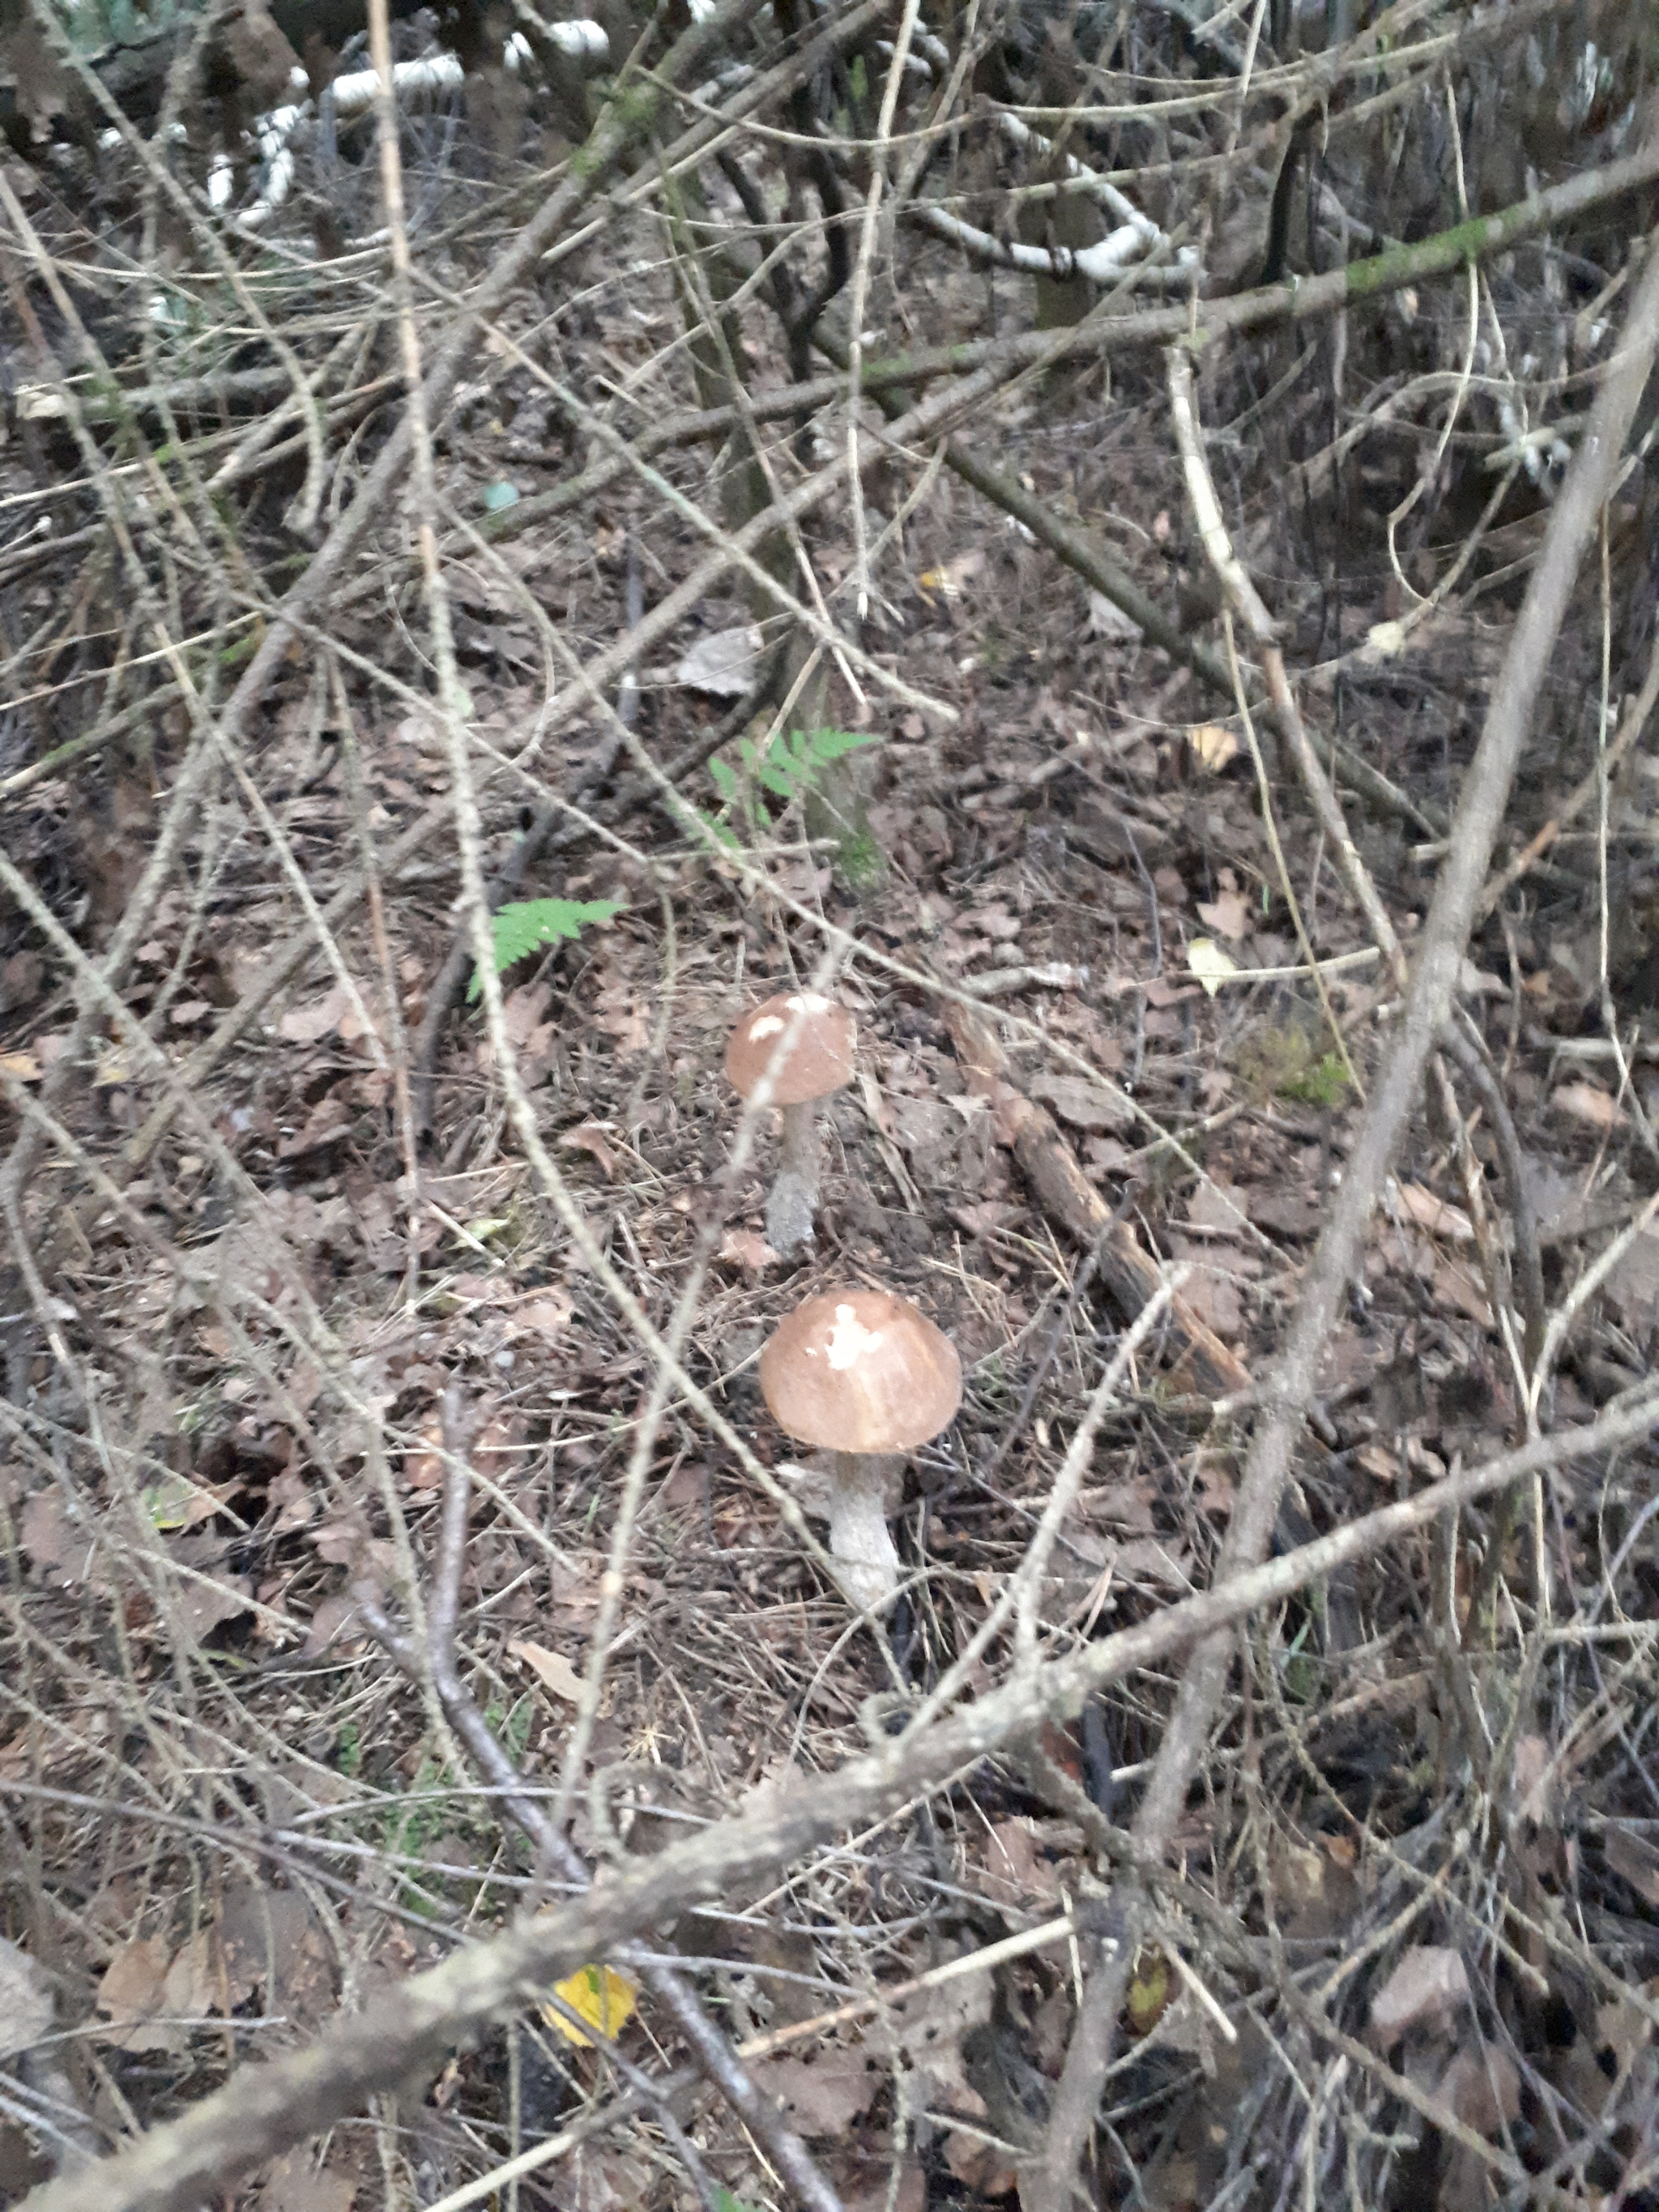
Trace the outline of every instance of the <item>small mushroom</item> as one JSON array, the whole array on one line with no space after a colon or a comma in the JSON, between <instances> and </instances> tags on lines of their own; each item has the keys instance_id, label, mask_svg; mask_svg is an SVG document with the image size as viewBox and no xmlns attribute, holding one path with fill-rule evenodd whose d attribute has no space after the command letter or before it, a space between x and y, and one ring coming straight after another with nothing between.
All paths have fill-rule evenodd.
<instances>
[{"instance_id":1,"label":"small mushroom","mask_svg":"<svg viewBox=\"0 0 1659 2212\"><path fill-rule=\"evenodd\" d=\"M884 1291L843 1290L811 1298L785 1319L762 1350L758 1371L763 1395L775 1419L790 1436L834 1455L830 1510L830 1550L842 1565L842 1589L860 1612L890 1599L897 1589L899 1561L884 1510L884 1456L913 1450L946 1428L962 1401L960 1360L950 1340L910 1303Z\"/></svg>"},{"instance_id":2,"label":"small mushroom","mask_svg":"<svg viewBox=\"0 0 1659 2212\"><path fill-rule=\"evenodd\" d=\"M726 1055L726 1074L741 1097L749 1098L769 1069L773 1073L772 1099L783 1111L780 1166L767 1201L767 1240L781 1256L811 1241L819 1188L819 1138L816 1115L817 1102L846 1085L851 1078L855 1031L854 1016L844 1007L820 994L804 992L773 996L744 1017L732 1033ZM779 1044L793 1028L793 1038L780 1058Z\"/></svg>"}]
</instances>

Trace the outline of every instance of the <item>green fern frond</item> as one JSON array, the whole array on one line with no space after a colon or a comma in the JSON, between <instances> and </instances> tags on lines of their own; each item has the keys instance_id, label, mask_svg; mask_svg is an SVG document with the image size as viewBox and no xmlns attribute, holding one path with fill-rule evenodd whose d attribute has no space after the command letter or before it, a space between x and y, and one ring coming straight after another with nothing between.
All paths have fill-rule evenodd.
<instances>
[{"instance_id":1,"label":"green fern frond","mask_svg":"<svg viewBox=\"0 0 1659 2212\"><path fill-rule=\"evenodd\" d=\"M500 975L540 945L557 940L576 939L585 926L607 921L623 909L620 902L605 901L579 902L557 897L504 903L492 917L495 967ZM469 1004L479 999L482 987L480 975L475 970L467 995Z\"/></svg>"}]
</instances>

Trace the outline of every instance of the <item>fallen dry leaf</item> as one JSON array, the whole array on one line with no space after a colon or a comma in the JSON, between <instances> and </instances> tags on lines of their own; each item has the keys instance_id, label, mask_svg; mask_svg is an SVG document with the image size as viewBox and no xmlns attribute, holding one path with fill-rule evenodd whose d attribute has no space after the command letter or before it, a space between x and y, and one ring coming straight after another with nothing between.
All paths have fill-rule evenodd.
<instances>
[{"instance_id":1,"label":"fallen dry leaf","mask_svg":"<svg viewBox=\"0 0 1659 2212\"><path fill-rule=\"evenodd\" d=\"M924 2212L928 2196L927 2177L915 2153L908 2153L898 2163L896 2189L890 2165L885 2158L880 2161L876 2179L867 2188L842 2191L842 2212Z\"/></svg>"},{"instance_id":2,"label":"fallen dry leaf","mask_svg":"<svg viewBox=\"0 0 1659 2212\"><path fill-rule=\"evenodd\" d=\"M1620 2067L1628 2069L1638 2053L1645 2048L1652 2037L1652 2026L1647 2006L1629 1996L1620 1996L1597 2008L1595 2018L1595 2043L1597 2049L1611 2049ZM1650 1980L1643 1995L1650 2005L1655 1984Z\"/></svg>"},{"instance_id":3,"label":"fallen dry leaf","mask_svg":"<svg viewBox=\"0 0 1659 2212\"><path fill-rule=\"evenodd\" d=\"M1603 1285L1605 1297L1618 1309L1629 1329L1645 1336L1659 1310L1659 1233L1649 1228L1637 1235L1609 1270Z\"/></svg>"},{"instance_id":4,"label":"fallen dry leaf","mask_svg":"<svg viewBox=\"0 0 1659 2212\"><path fill-rule=\"evenodd\" d=\"M1462 1314L1485 1329L1495 1326L1483 1286L1468 1267L1442 1255L1424 1233L1414 1229L1387 1229L1376 1238L1376 1258L1389 1266L1415 1274L1431 1285L1436 1301Z\"/></svg>"},{"instance_id":5,"label":"fallen dry leaf","mask_svg":"<svg viewBox=\"0 0 1659 2212\"><path fill-rule=\"evenodd\" d=\"M1141 634L1139 623L1100 592L1090 589L1088 592L1088 629L1091 635L1124 641L1139 637Z\"/></svg>"},{"instance_id":6,"label":"fallen dry leaf","mask_svg":"<svg viewBox=\"0 0 1659 2212\"><path fill-rule=\"evenodd\" d=\"M304 1897L296 1891L271 1889L250 1884L234 1884L225 1889L219 1931L229 2002L233 2007L245 2001L257 1985L264 1985L266 2011L283 2014L301 2027L319 2021L332 2006L336 1991L334 1956L327 1937Z\"/></svg>"},{"instance_id":7,"label":"fallen dry leaf","mask_svg":"<svg viewBox=\"0 0 1659 2212\"><path fill-rule=\"evenodd\" d=\"M205 1638L216 1626L250 1609L251 1577L222 1571L227 1548L224 1539L198 1533L174 1537L167 1547L168 1557L192 1572L179 1577L172 1600L174 1613L186 1634L198 1642Z\"/></svg>"},{"instance_id":8,"label":"fallen dry leaf","mask_svg":"<svg viewBox=\"0 0 1659 2212\"><path fill-rule=\"evenodd\" d=\"M269 2169L260 2197L260 2212L354 2212L357 2196L357 2183L345 2176L313 2168L310 2148L302 2148L286 2154Z\"/></svg>"},{"instance_id":9,"label":"fallen dry leaf","mask_svg":"<svg viewBox=\"0 0 1659 2212\"><path fill-rule=\"evenodd\" d=\"M1407 1950L1371 2002L1370 2027L1384 2048L1396 2042L1409 2029L1421 2025L1439 2026L1469 2001L1469 1982L1461 1954L1448 1947L1413 1946Z\"/></svg>"},{"instance_id":10,"label":"fallen dry leaf","mask_svg":"<svg viewBox=\"0 0 1659 2212\"><path fill-rule=\"evenodd\" d=\"M586 1152L593 1158L608 1180L615 1180L619 1158L607 1133L606 1125L593 1121L587 1121L561 1133L558 1141L562 1147Z\"/></svg>"},{"instance_id":11,"label":"fallen dry leaf","mask_svg":"<svg viewBox=\"0 0 1659 2212\"><path fill-rule=\"evenodd\" d=\"M571 1295L561 1286L548 1286L525 1298L507 1317L504 1332L511 1341L531 1336L550 1342L562 1334L570 1323L574 1310Z\"/></svg>"},{"instance_id":12,"label":"fallen dry leaf","mask_svg":"<svg viewBox=\"0 0 1659 2212\"><path fill-rule=\"evenodd\" d=\"M290 1008L278 1023L278 1034L285 1042L311 1045L334 1033L350 1009L350 997L343 985L336 983L323 998L306 1006Z\"/></svg>"},{"instance_id":13,"label":"fallen dry leaf","mask_svg":"<svg viewBox=\"0 0 1659 2212\"><path fill-rule=\"evenodd\" d=\"M977 933L996 943L1010 944L1019 936L1022 926L1020 918L1010 913L1005 905L994 902L975 909L963 921Z\"/></svg>"},{"instance_id":14,"label":"fallen dry leaf","mask_svg":"<svg viewBox=\"0 0 1659 2212\"><path fill-rule=\"evenodd\" d=\"M1197 997L1198 992L1196 984L1180 985L1160 976L1141 983L1132 978L1125 980L1122 989L1141 989L1149 1006L1161 1011Z\"/></svg>"},{"instance_id":15,"label":"fallen dry leaf","mask_svg":"<svg viewBox=\"0 0 1659 2212\"><path fill-rule=\"evenodd\" d=\"M1466 1211L1443 1200L1422 1184L1413 1182L1395 1185L1395 1193L1401 1212L1419 1227L1454 1243L1474 1242L1474 1228Z\"/></svg>"},{"instance_id":16,"label":"fallen dry leaf","mask_svg":"<svg viewBox=\"0 0 1659 2212\"><path fill-rule=\"evenodd\" d=\"M1551 1094L1551 1105L1559 1112L1599 1133L1607 1133L1626 1119L1610 1094L1587 1082L1579 1081L1560 1086Z\"/></svg>"},{"instance_id":17,"label":"fallen dry leaf","mask_svg":"<svg viewBox=\"0 0 1659 2212\"><path fill-rule=\"evenodd\" d=\"M563 2162L559 2203L562 2212L639 2212L656 2177L655 2168L642 2160L582 2145Z\"/></svg>"},{"instance_id":18,"label":"fallen dry leaf","mask_svg":"<svg viewBox=\"0 0 1659 2212\"><path fill-rule=\"evenodd\" d=\"M980 1847L987 1874L998 1886L996 1895L1023 1904L1036 1899L1046 1909L1060 1897L1060 1870L1042 1849L1034 1821L1028 1817L1016 1817L994 1824Z\"/></svg>"},{"instance_id":19,"label":"fallen dry leaf","mask_svg":"<svg viewBox=\"0 0 1659 2212\"><path fill-rule=\"evenodd\" d=\"M1136 1538L1120 1546L1112 1562L1117 1580L1134 1583L1154 1583L1186 1593L1191 1587L1192 1555L1186 1547L1173 1540L1153 1537Z\"/></svg>"},{"instance_id":20,"label":"fallen dry leaf","mask_svg":"<svg viewBox=\"0 0 1659 2212\"><path fill-rule=\"evenodd\" d=\"M1136 1533L1151 1534L1156 1527L1153 1486L1150 1478L1145 1476L1107 1486L1083 1488L1077 1494L1075 1510L1084 1519L1103 1522Z\"/></svg>"},{"instance_id":21,"label":"fallen dry leaf","mask_svg":"<svg viewBox=\"0 0 1659 2212\"><path fill-rule=\"evenodd\" d=\"M39 994L46 975L45 962L40 953L27 950L14 953L0 963L0 1012L9 1012L27 1006ZM143 947L137 957L144 957Z\"/></svg>"},{"instance_id":22,"label":"fallen dry leaf","mask_svg":"<svg viewBox=\"0 0 1659 2212\"><path fill-rule=\"evenodd\" d=\"M675 683L726 698L738 698L752 688L763 642L760 629L750 623L719 630L700 638L673 667Z\"/></svg>"},{"instance_id":23,"label":"fallen dry leaf","mask_svg":"<svg viewBox=\"0 0 1659 2212\"><path fill-rule=\"evenodd\" d=\"M632 1983L607 1965L588 1965L554 1985L554 1996L593 2030L595 2035L614 2041L636 2008L636 1990ZM593 2038L585 2034L556 2005L543 2004L540 2008L543 2020L561 2036L579 2048L592 2048Z\"/></svg>"},{"instance_id":24,"label":"fallen dry leaf","mask_svg":"<svg viewBox=\"0 0 1659 2212\"><path fill-rule=\"evenodd\" d=\"M1236 1237L1244 1233L1251 1218L1245 1193L1235 1185L1213 1176L1206 1178L1194 1191L1188 1207L1187 1225L1191 1229L1219 1237Z\"/></svg>"},{"instance_id":25,"label":"fallen dry leaf","mask_svg":"<svg viewBox=\"0 0 1659 2212\"><path fill-rule=\"evenodd\" d=\"M1522 1819L1540 1826L1553 1820L1555 1789L1559 1778L1553 1772L1551 1748L1546 1737L1534 1733L1525 1733L1516 1740L1514 1755L1514 1790L1516 1805Z\"/></svg>"},{"instance_id":26,"label":"fallen dry leaf","mask_svg":"<svg viewBox=\"0 0 1659 2212\"><path fill-rule=\"evenodd\" d=\"M1238 754L1239 747L1237 737L1224 725L1206 723L1190 727L1187 732L1187 740L1189 749L1200 764L1212 773L1218 773Z\"/></svg>"},{"instance_id":27,"label":"fallen dry leaf","mask_svg":"<svg viewBox=\"0 0 1659 2212\"><path fill-rule=\"evenodd\" d=\"M508 1653L530 1667L550 1692L574 1705L580 1701L582 1680L568 1657L531 1641L514 1639L508 1644Z\"/></svg>"},{"instance_id":28,"label":"fallen dry leaf","mask_svg":"<svg viewBox=\"0 0 1659 2212\"><path fill-rule=\"evenodd\" d=\"M925 1172L945 1149L959 1139L963 1121L947 1102L928 1097L891 1097L885 1102L891 1133L898 1143L918 1162L918 1172Z\"/></svg>"},{"instance_id":29,"label":"fallen dry leaf","mask_svg":"<svg viewBox=\"0 0 1659 2212\"><path fill-rule=\"evenodd\" d=\"M1200 982L1207 994L1213 998L1222 983L1238 973L1237 963L1208 938L1194 938L1188 945L1187 963L1189 971Z\"/></svg>"},{"instance_id":30,"label":"fallen dry leaf","mask_svg":"<svg viewBox=\"0 0 1659 2212\"><path fill-rule=\"evenodd\" d=\"M290 1466L274 1477L268 1493L269 1504L277 1511L271 1532L279 1534L306 1526L314 1516L317 1504L301 1471Z\"/></svg>"},{"instance_id":31,"label":"fallen dry leaf","mask_svg":"<svg viewBox=\"0 0 1659 2212\"><path fill-rule=\"evenodd\" d=\"M56 1567L73 1579L79 1579L84 1571L91 1551L87 1538L72 1527L64 1501L55 1490L33 1492L24 1504L19 1522L19 1540L37 1567Z\"/></svg>"},{"instance_id":32,"label":"fallen dry leaf","mask_svg":"<svg viewBox=\"0 0 1659 2212\"><path fill-rule=\"evenodd\" d=\"M1050 1105L1056 1115L1071 1126L1088 1131L1125 1128L1133 1124L1133 1107L1126 1098L1086 1079L1070 1076L1037 1078L1030 1086L1031 1096Z\"/></svg>"},{"instance_id":33,"label":"fallen dry leaf","mask_svg":"<svg viewBox=\"0 0 1659 2212\"><path fill-rule=\"evenodd\" d=\"M969 2086L963 2069L963 2039L969 2031L989 2021L994 1996L991 1975L974 1972L912 1994L888 2006L864 2031L864 2048L872 2057L885 2061L898 2057L952 2097L965 2096Z\"/></svg>"},{"instance_id":34,"label":"fallen dry leaf","mask_svg":"<svg viewBox=\"0 0 1659 2212\"><path fill-rule=\"evenodd\" d=\"M220 1974L216 1944L212 1929L202 1927L180 1948L170 1964L163 1983L159 2009L167 2018L184 2021L200 2020L217 2009Z\"/></svg>"},{"instance_id":35,"label":"fallen dry leaf","mask_svg":"<svg viewBox=\"0 0 1659 2212\"><path fill-rule=\"evenodd\" d=\"M8 1939L0 1937L0 2057L8 2057L27 2050L52 2029L55 2008L52 1984L34 1958Z\"/></svg>"},{"instance_id":36,"label":"fallen dry leaf","mask_svg":"<svg viewBox=\"0 0 1659 2212\"><path fill-rule=\"evenodd\" d=\"M745 1231L726 1231L722 1240L718 1256L720 1261L740 1267L747 1273L757 1274L777 1261L778 1255L763 1237L757 1232Z\"/></svg>"},{"instance_id":37,"label":"fallen dry leaf","mask_svg":"<svg viewBox=\"0 0 1659 2212\"><path fill-rule=\"evenodd\" d=\"M356 1603L348 1594L337 1593L325 1597L318 1603L308 1625L302 1649L302 1657L315 1658L329 1649L356 1615L358 1610Z\"/></svg>"},{"instance_id":38,"label":"fallen dry leaf","mask_svg":"<svg viewBox=\"0 0 1659 2212\"><path fill-rule=\"evenodd\" d=\"M925 593L935 592L946 597L956 595L964 582L983 572L987 557L982 548L973 548L921 574L917 579L919 586Z\"/></svg>"},{"instance_id":39,"label":"fallen dry leaf","mask_svg":"<svg viewBox=\"0 0 1659 2212\"><path fill-rule=\"evenodd\" d=\"M1018 2172L998 2147L956 2129L946 2136L945 2152L946 2166L973 2198L998 2197L1010 2195L1018 2184Z\"/></svg>"},{"instance_id":40,"label":"fallen dry leaf","mask_svg":"<svg viewBox=\"0 0 1659 2212\"><path fill-rule=\"evenodd\" d=\"M1198 903L1196 911L1200 920L1224 937L1236 942L1245 935L1250 925L1249 908L1243 895L1235 890L1223 890L1213 902Z\"/></svg>"},{"instance_id":41,"label":"fallen dry leaf","mask_svg":"<svg viewBox=\"0 0 1659 2212\"><path fill-rule=\"evenodd\" d=\"M343 1088L336 1088L314 1104L301 1127L280 1138L276 1148L279 1159L297 1158L339 1140L349 1129L352 1112Z\"/></svg>"},{"instance_id":42,"label":"fallen dry leaf","mask_svg":"<svg viewBox=\"0 0 1659 2212\"><path fill-rule=\"evenodd\" d=\"M1247 1269L1243 1255L1224 1247L1224 1267L1211 1264L1209 1256L1216 1253L1213 1240L1201 1244L1176 1235L1169 1240L1171 1257L1190 1264L1191 1269L1180 1294L1186 1307L1216 1334L1231 1341L1243 1334L1245 1322L1245 1305L1241 1278Z\"/></svg>"},{"instance_id":43,"label":"fallen dry leaf","mask_svg":"<svg viewBox=\"0 0 1659 2212\"><path fill-rule=\"evenodd\" d=\"M434 1419L422 1425L417 1442L404 1453L402 1475L404 1487L416 1492L436 1491L444 1486L445 1468L442 1455L442 1423Z\"/></svg>"},{"instance_id":44,"label":"fallen dry leaf","mask_svg":"<svg viewBox=\"0 0 1659 2212\"><path fill-rule=\"evenodd\" d=\"M810 2060L787 2055L756 2062L751 2071L758 2087L783 2104L787 2119L804 2136L840 2136L867 2108L887 2080L885 2071L872 2064L863 2051L831 2047Z\"/></svg>"},{"instance_id":45,"label":"fallen dry leaf","mask_svg":"<svg viewBox=\"0 0 1659 2212\"><path fill-rule=\"evenodd\" d=\"M1659 1849L1631 1829L1614 1820L1609 1820L1604 1833L1603 1846L1607 1864L1650 1908L1659 1905Z\"/></svg>"},{"instance_id":46,"label":"fallen dry leaf","mask_svg":"<svg viewBox=\"0 0 1659 2212\"><path fill-rule=\"evenodd\" d=\"M177 2049L179 2033L157 2021L173 1949L167 1936L159 1936L131 1939L115 1953L100 1983L96 1998L97 2011L108 2016L109 2026L98 2031L99 2039L132 2051Z\"/></svg>"},{"instance_id":47,"label":"fallen dry leaf","mask_svg":"<svg viewBox=\"0 0 1659 2212\"><path fill-rule=\"evenodd\" d=\"M1455 2054L1442 2078L1437 2094L1462 2122L1482 2135L1497 2136L1502 2127L1517 2118L1521 2108L1521 2085L1517 2069L1506 2054L1486 2045L1478 2049L1466 2046Z\"/></svg>"}]
</instances>

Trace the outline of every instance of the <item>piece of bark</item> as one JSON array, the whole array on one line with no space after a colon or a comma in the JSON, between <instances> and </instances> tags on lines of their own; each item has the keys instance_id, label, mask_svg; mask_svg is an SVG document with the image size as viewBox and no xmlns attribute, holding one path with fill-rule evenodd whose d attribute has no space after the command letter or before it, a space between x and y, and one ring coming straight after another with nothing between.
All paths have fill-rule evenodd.
<instances>
[{"instance_id":1,"label":"piece of bark","mask_svg":"<svg viewBox=\"0 0 1659 2212\"><path fill-rule=\"evenodd\" d=\"M1116 1302L1131 1319L1140 1313L1162 1282L1159 1266L1140 1248L1128 1223L1113 1221L1110 1209L1084 1175L1069 1145L1048 1112L1023 1094L1009 1078L1006 1059L988 1024L968 1007L951 1002L945 1017L968 1090L990 1103L997 1139L1010 1149L1048 1219L1085 1249L1101 1243L1099 1273ZM1176 1376L1201 1395L1214 1400L1249 1389L1252 1380L1243 1364L1177 1294L1169 1307L1169 1332L1180 1348Z\"/></svg>"}]
</instances>

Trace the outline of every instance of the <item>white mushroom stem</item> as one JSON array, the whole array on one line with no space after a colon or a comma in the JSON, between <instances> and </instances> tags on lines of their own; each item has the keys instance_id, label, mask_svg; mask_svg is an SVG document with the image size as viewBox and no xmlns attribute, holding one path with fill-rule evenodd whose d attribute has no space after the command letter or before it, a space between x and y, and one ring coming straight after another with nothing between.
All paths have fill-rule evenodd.
<instances>
[{"instance_id":1,"label":"white mushroom stem","mask_svg":"<svg viewBox=\"0 0 1659 2212\"><path fill-rule=\"evenodd\" d=\"M876 1609L897 1593L900 1562L884 1514L884 1462L879 1455L834 1454L829 1519L830 1551L842 1565L841 1583L850 1601L861 1611Z\"/></svg>"},{"instance_id":2,"label":"white mushroom stem","mask_svg":"<svg viewBox=\"0 0 1659 2212\"><path fill-rule=\"evenodd\" d=\"M783 1107L780 1172L796 1174L815 1206L819 1193L821 1148L816 1102L808 1101Z\"/></svg>"},{"instance_id":3,"label":"white mushroom stem","mask_svg":"<svg viewBox=\"0 0 1659 2212\"><path fill-rule=\"evenodd\" d=\"M781 1255L787 1256L799 1245L811 1243L820 1184L820 1143L815 1102L805 1102L782 1107L782 1134L780 1164L767 1204L767 1240Z\"/></svg>"}]
</instances>

